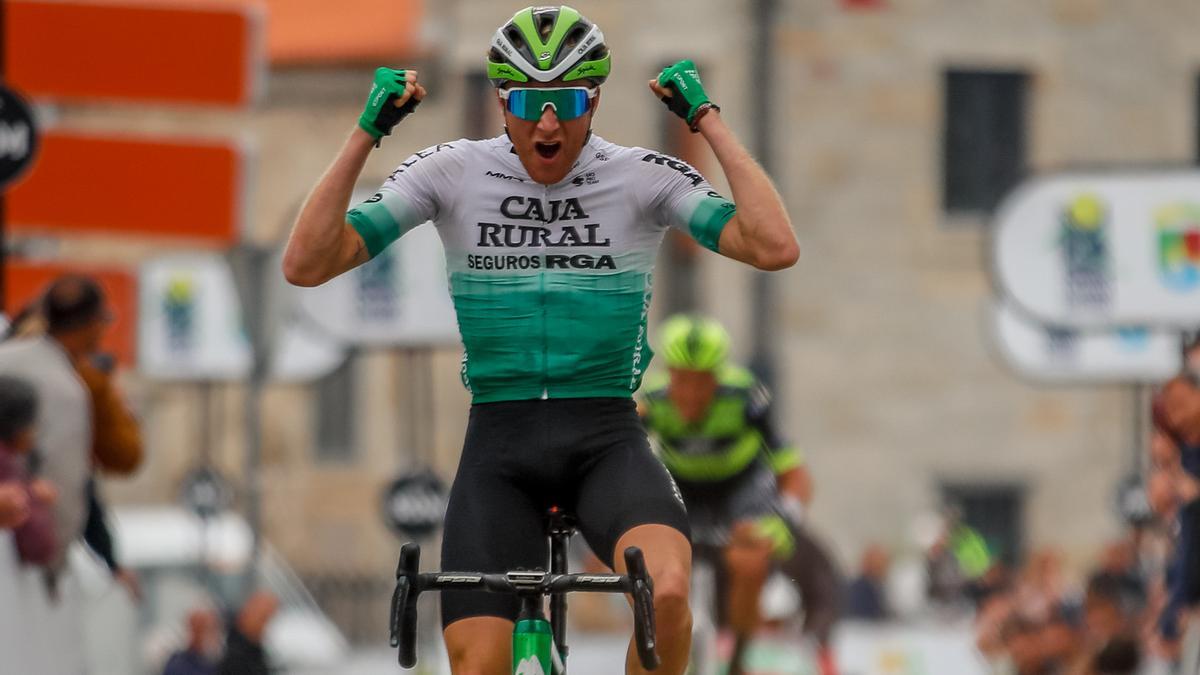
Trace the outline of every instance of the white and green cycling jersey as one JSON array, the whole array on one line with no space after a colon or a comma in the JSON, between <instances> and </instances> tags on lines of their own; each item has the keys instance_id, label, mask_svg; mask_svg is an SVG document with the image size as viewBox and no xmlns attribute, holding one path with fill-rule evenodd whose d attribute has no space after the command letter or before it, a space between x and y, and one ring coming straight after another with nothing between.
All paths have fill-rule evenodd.
<instances>
[{"instance_id":1,"label":"white and green cycling jersey","mask_svg":"<svg viewBox=\"0 0 1200 675\"><path fill-rule=\"evenodd\" d=\"M722 229L735 212L735 205L714 191L698 171L680 160L645 149L616 146L592 134L576 164L561 183L547 186L532 181L505 136L481 141L461 140L429 147L405 160L373 197L349 211L347 220L361 234L372 257L420 223L432 220L445 248L449 284L464 348L462 379L477 403L525 399L629 396L637 389L651 357L646 328L656 253L667 227L678 227L715 252Z\"/></svg>"}]
</instances>

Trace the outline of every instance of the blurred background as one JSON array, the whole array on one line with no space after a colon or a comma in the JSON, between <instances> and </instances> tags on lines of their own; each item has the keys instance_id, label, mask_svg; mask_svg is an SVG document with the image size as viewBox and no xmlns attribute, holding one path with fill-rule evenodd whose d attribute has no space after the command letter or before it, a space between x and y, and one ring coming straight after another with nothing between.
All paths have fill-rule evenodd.
<instances>
[{"instance_id":1,"label":"blurred background","mask_svg":"<svg viewBox=\"0 0 1200 675\"><path fill-rule=\"evenodd\" d=\"M1140 591L1118 603L1149 672L1171 672L1188 648L1159 637L1153 603L1171 591L1162 574L1179 544L1175 507L1153 510L1144 485L1159 465L1171 505L1189 503L1189 475L1151 457L1157 388L1185 369L1185 346L1200 320L1200 5L1192 0L765 0L677 2L605 1L573 5L602 27L615 61L593 129L611 142L654 148L684 158L727 193L716 159L646 89L646 81L680 57L695 60L723 116L771 173L789 208L803 251L795 268L767 276L711 254L672 232L661 249L650 324L678 311L701 311L722 321L734 338L734 354L773 387L779 427L804 450L816 491L807 520L832 551L847 579L875 578L888 610L880 623L847 620L839 635L845 674L1050 673L1086 648L1085 606L1098 571L1134 577ZM96 0L3 2L5 106L0 106L4 311L13 318L65 272L97 279L114 316L102 349L116 360L113 381L141 429L137 466L96 471L118 562L111 571L80 547L71 558L77 593L55 611L85 618L70 645L93 673L160 673L167 656L205 628L197 608L234 611L259 587L275 597L273 659L296 672L391 672L385 621L399 543L418 538L435 570L439 498L457 463L469 405L436 237L414 235L356 274L312 292L284 286L278 259L299 206L354 126L376 65L417 68L430 95L372 155L360 186L367 197L407 155L438 142L496 136L502 124L482 58L494 30L520 6L473 0ZM756 672L816 672L799 639L766 639ZM620 654L623 608L601 604L582 618L604 655ZM944 588L937 561L961 526L986 543L981 570L956 559ZM439 673L435 612L430 611L421 667ZM117 568L135 572L137 594L113 582ZM1158 445L1179 443L1186 420L1159 434ZM586 671L588 632L574 632L582 673ZM26 666L9 672L80 672L72 666Z\"/></svg>"}]
</instances>

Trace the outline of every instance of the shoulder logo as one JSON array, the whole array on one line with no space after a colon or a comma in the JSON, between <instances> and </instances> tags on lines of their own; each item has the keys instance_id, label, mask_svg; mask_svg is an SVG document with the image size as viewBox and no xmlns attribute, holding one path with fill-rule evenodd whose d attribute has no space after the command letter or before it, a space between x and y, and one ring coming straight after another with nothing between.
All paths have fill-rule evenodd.
<instances>
[{"instance_id":1,"label":"shoulder logo","mask_svg":"<svg viewBox=\"0 0 1200 675\"><path fill-rule=\"evenodd\" d=\"M377 192L363 203L374 203L382 201L383 197L382 192Z\"/></svg>"},{"instance_id":2,"label":"shoulder logo","mask_svg":"<svg viewBox=\"0 0 1200 675\"><path fill-rule=\"evenodd\" d=\"M409 168L420 161L444 150L454 149L454 145L450 143L440 143L436 145L425 149L416 153L403 163L390 175L390 179L395 180Z\"/></svg>"},{"instance_id":3,"label":"shoulder logo","mask_svg":"<svg viewBox=\"0 0 1200 675\"><path fill-rule=\"evenodd\" d=\"M609 157L604 153L599 151L595 153L595 158L599 161L608 161Z\"/></svg>"},{"instance_id":4,"label":"shoulder logo","mask_svg":"<svg viewBox=\"0 0 1200 675\"><path fill-rule=\"evenodd\" d=\"M696 170L689 165L675 158L669 156L656 153L649 153L642 157L642 161L668 167L683 174L684 178L690 180L693 186L699 185L704 179Z\"/></svg>"}]
</instances>

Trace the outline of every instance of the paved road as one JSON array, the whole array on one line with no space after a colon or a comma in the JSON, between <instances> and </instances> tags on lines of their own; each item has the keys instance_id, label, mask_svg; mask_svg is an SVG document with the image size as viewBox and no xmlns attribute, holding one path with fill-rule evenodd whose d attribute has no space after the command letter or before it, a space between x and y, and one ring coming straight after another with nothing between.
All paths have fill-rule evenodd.
<instances>
[{"instance_id":1,"label":"paved road","mask_svg":"<svg viewBox=\"0 0 1200 675\"><path fill-rule=\"evenodd\" d=\"M623 638L605 634L582 635L577 633L572 640L569 667L570 675L612 675L622 670L619 664L623 664L627 641ZM320 675L396 675L407 672L423 675L449 675L444 656L436 647L431 646L419 653L420 663L415 671L402 671L397 665L395 652L383 649L360 650L355 652L347 663ZM751 672L763 675L809 675L813 673L801 648L776 641L760 641L747 656L747 663L755 667ZM306 672L301 675L318 675L317 672Z\"/></svg>"}]
</instances>

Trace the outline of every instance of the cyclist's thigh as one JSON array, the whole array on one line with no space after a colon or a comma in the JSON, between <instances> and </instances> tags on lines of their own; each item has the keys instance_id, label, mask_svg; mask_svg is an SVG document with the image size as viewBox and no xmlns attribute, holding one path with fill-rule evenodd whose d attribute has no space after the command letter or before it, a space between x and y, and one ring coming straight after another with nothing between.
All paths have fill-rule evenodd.
<instances>
[{"instance_id":1,"label":"cyclist's thigh","mask_svg":"<svg viewBox=\"0 0 1200 675\"><path fill-rule=\"evenodd\" d=\"M548 548L544 528L544 511L514 473L503 432L490 425L477 424L473 414L458 472L451 490L444 526L441 566L446 571L482 572L492 573L544 567L548 556ZM515 620L519 607L516 597L504 594L447 591L442 593L442 615L443 627L466 617L487 616Z\"/></svg>"},{"instance_id":2,"label":"cyclist's thigh","mask_svg":"<svg viewBox=\"0 0 1200 675\"><path fill-rule=\"evenodd\" d=\"M576 506L581 532L600 559L612 568L617 542L627 532L641 525L661 525L674 529L688 539L690 532L687 516L679 491L665 468L654 456L636 418L632 417L629 426L619 429L620 433L588 463L581 478Z\"/></svg>"}]
</instances>

